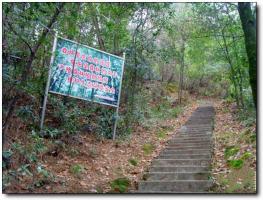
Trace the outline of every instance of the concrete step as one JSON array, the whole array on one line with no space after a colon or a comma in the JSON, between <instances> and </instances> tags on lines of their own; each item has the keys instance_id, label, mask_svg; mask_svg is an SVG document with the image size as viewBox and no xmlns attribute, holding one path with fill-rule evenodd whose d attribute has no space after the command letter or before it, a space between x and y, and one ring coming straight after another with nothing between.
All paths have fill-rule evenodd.
<instances>
[{"instance_id":1,"label":"concrete step","mask_svg":"<svg viewBox=\"0 0 263 200\"><path fill-rule=\"evenodd\" d=\"M199 124L201 125L195 124L196 125L192 124L186 124L181 128L179 129L182 130L190 130L194 129L203 130L211 130L212 128L212 126L210 125L204 126L206 125Z\"/></svg>"},{"instance_id":2,"label":"concrete step","mask_svg":"<svg viewBox=\"0 0 263 200\"><path fill-rule=\"evenodd\" d=\"M196 113L192 113L194 114L190 117L189 116L189 120L197 119L201 120L201 119L205 121L210 120L211 120L212 117L213 119L213 116L209 114L210 115L203 115L199 113L198 116Z\"/></svg>"},{"instance_id":3,"label":"concrete step","mask_svg":"<svg viewBox=\"0 0 263 200\"><path fill-rule=\"evenodd\" d=\"M183 147L196 146L200 147L201 146L205 146L205 147L209 146L209 147L213 146L213 141L207 142L209 141L203 142L177 142L179 141L175 142L176 141L168 143L167 141L167 147Z\"/></svg>"},{"instance_id":4,"label":"concrete step","mask_svg":"<svg viewBox=\"0 0 263 200\"><path fill-rule=\"evenodd\" d=\"M210 167L208 166L169 166L171 167L165 166L166 167L162 166L154 166L150 168L149 172L190 172L197 173L207 171L209 171Z\"/></svg>"},{"instance_id":5,"label":"concrete step","mask_svg":"<svg viewBox=\"0 0 263 200\"><path fill-rule=\"evenodd\" d=\"M158 181L158 180L162 181L166 181L183 180L208 180L209 176L210 176L211 172L201 172L197 173L189 172L183 172L179 173L169 172L155 172L153 173L149 172L144 175L144 179L148 181Z\"/></svg>"},{"instance_id":6,"label":"concrete step","mask_svg":"<svg viewBox=\"0 0 263 200\"><path fill-rule=\"evenodd\" d=\"M166 143L166 148L162 151L158 157L153 160L149 169L149 172L144 175L144 181L139 183L139 193L200 193L209 192L209 189L212 185L212 181L208 180L210 175L213 146L213 139L212 135L213 129L213 123L215 112L213 106L199 106L185 124L171 140Z\"/></svg>"},{"instance_id":7,"label":"concrete step","mask_svg":"<svg viewBox=\"0 0 263 200\"><path fill-rule=\"evenodd\" d=\"M191 135L183 134L185 135L180 134L180 135L175 136L170 139L173 140L178 140L176 139L183 140L188 140L193 139L191 140L196 140L200 138L206 138L210 140L211 140L215 139L211 136L209 135L200 135L202 136L196 135Z\"/></svg>"},{"instance_id":8,"label":"concrete step","mask_svg":"<svg viewBox=\"0 0 263 200\"><path fill-rule=\"evenodd\" d=\"M207 139L211 140L212 138L212 137L207 135L201 136L197 136L187 135L189 136L185 135L179 135L181 136L173 137L172 140L177 140L175 139L182 140L209 140Z\"/></svg>"},{"instance_id":9,"label":"concrete step","mask_svg":"<svg viewBox=\"0 0 263 200\"><path fill-rule=\"evenodd\" d=\"M212 139L212 135L202 134L178 134L174 136L173 135L172 139L194 139L203 138L201 139L205 138Z\"/></svg>"},{"instance_id":10,"label":"concrete step","mask_svg":"<svg viewBox=\"0 0 263 200\"><path fill-rule=\"evenodd\" d=\"M194 128L207 129L211 129L212 121L203 122L201 121L196 122L196 124L193 120L193 122L189 123L191 122L186 122L182 128L186 128L189 129Z\"/></svg>"},{"instance_id":11,"label":"concrete step","mask_svg":"<svg viewBox=\"0 0 263 200\"><path fill-rule=\"evenodd\" d=\"M182 192L174 191L169 191L171 192L163 191L138 191L138 190L135 192L133 193L140 194L207 194L205 193L209 194L212 192L208 191L199 191L201 192L196 191L192 192L194 191L180 191ZM128 192L131 193L133 192Z\"/></svg>"},{"instance_id":12,"label":"concrete step","mask_svg":"<svg viewBox=\"0 0 263 200\"><path fill-rule=\"evenodd\" d=\"M172 154L174 155L177 154L175 155L180 154L211 154L211 149L191 149L189 150L163 150L160 155L167 155Z\"/></svg>"},{"instance_id":13,"label":"concrete step","mask_svg":"<svg viewBox=\"0 0 263 200\"><path fill-rule=\"evenodd\" d=\"M172 140L171 138L170 143L177 142L211 142L212 140L212 138L193 138L195 139L189 138L175 138L173 139Z\"/></svg>"},{"instance_id":14,"label":"concrete step","mask_svg":"<svg viewBox=\"0 0 263 200\"><path fill-rule=\"evenodd\" d=\"M186 141L188 140L169 140L171 141L167 142L167 145L177 145L181 144L182 145L186 145L190 146L190 144L193 144L193 146L196 145L211 145L213 144L213 140L206 140L202 141L198 140L196 141L192 140Z\"/></svg>"},{"instance_id":15,"label":"concrete step","mask_svg":"<svg viewBox=\"0 0 263 200\"><path fill-rule=\"evenodd\" d=\"M170 139L181 137L181 138L194 137L192 138L197 137L195 138L202 137L213 138L213 137L210 131L209 133L204 132L192 133L188 132L190 133L179 133L175 136Z\"/></svg>"},{"instance_id":16,"label":"concrete step","mask_svg":"<svg viewBox=\"0 0 263 200\"><path fill-rule=\"evenodd\" d=\"M198 144L192 143L172 143L167 145L167 149L166 147L163 151L168 150L183 150L200 149L210 149L214 146L213 145L212 143L203 144L197 143Z\"/></svg>"},{"instance_id":17,"label":"concrete step","mask_svg":"<svg viewBox=\"0 0 263 200\"><path fill-rule=\"evenodd\" d=\"M208 135L212 135L212 130L184 130L186 131L179 130L179 133L185 135L186 134L191 135L192 134L193 135L204 134Z\"/></svg>"},{"instance_id":18,"label":"concrete step","mask_svg":"<svg viewBox=\"0 0 263 200\"><path fill-rule=\"evenodd\" d=\"M195 192L208 191L209 189L212 185L213 184L212 181L206 180L179 180L175 181L144 181L139 183L139 191L146 191L144 192L151 191L155 191L174 192L182 192L186 191Z\"/></svg>"},{"instance_id":19,"label":"concrete step","mask_svg":"<svg viewBox=\"0 0 263 200\"><path fill-rule=\"evenodd\" d=\"M192 113L194 114L190 117L188 118L191 119L200 119L207 120L211 120L212 117L213 119L213 115L205 115L199 114L197 115L196 113Z\"/></svg>"},{"instance_id":20,"label":"concrete step","mask_svg":"<svg viewBox=\"0 0 263 200\"><path fill-rule=\"evenodd\" d=\"M180 145L182 146L173 145L169 145L168 147L163 150L162 151L162 152L166 151L170 151L185 150L200 149L206 149L211 150L212 146L210 145L211 146L207 145L196 145L186 146Z\"/></svg>"},{"instance_id":21,"label":"concrete step","mask_svg":"<svg viewBox=\"0 0 263 200\"><path fill-rule=\"evenodd\" d=\"M194 128L187 128L189 129L179 130L181 133L190 133L194 134L199 133L205 133L210 132L210 134L213 130L212 129L208 129Z\"/></svg>"},{"instance_id":22,"label":"concrete step","mask_svg":"<svg viewBox=\"0 0 263 200\"><path fill-rule=\"evenodd\" d=\"M165 155L161 155L156 158L161 159L211 159L211 155L209 154L179 154L175 155L169 154L167 155L163 154Z\"/></svg>"},{"instance_id":23,"label":"concrete step","mask_svg":"<svg viewBox=\"0 0 263 200\"><path fill-rule=\"evenodd\" d=\"M213 141L213 138L212 137L208 137L205 139L200 139L197 137L193 139L181 138L174 138L167 142L170 143L171 143L179 141L182 142L180 141L185 142L208 142Z\"/></svg>"},{"instance_id":24,"label":"concrete step","mask_svg":"<svg viewBox=\"0 0 263 200\"><path fill-rule=\"evenodd\" d=\"M204 144L206 145L198 144L191 144L193 145L185 144L170 144L166 146L165 150L179 150L194 149L206 149L210 148L209 149L213 147L213 145L211 144Z\"/></svg>"},{"instance_id":25,"label":"concrete step","mask_svg":"<svg viewBox=\"0 0 263 200\"><path fill-rule=\"evenodd\" d=\"M205 141L209 140L209 141L213 140L213 137L209 136L205 136L201 137L196 135L183 135L179 137L170 138L172 139L170 141L180 140L191 141L191 140L194 141Z\"/></svg>"},{"instance_id":26,"label":"concrete step","mask_svg":"<svg viewBox=\"0 0 263 200\"><path fill-rule=\"evenodd\" d=\"M199 127L203 126L201 127L211 128L212 120L206 120L202 119L200 120L194 119L190 119L192 120L188 120L184 125L185 126L189 126L187 125L192 126L201 126Z\"/></svg>"},{"instance_id":27,"label":"concrete step","mask_svg":"<svg viewBox=\"0 0 263 200\"><path fill-rule=\"evenodd\" d=\"M207 146L211 145L210 146L214 143L211 141L170 141L166 143L168 144L166 145L179 145L183 146L184 145L193 146L197 145L201 146L202 145Z\"/></svg>"},{"instance_id":28,"label":"concrete step","mask_svg":"<svg viewBox=\"0 0 263 200\"><path fill-rule=\"evenodd\" d=\"M201 166L209 166L209 165L211 161L210 159L154 159L152 162L152 166L184 166L188 165Z\"/></svg>"}]
</instances>

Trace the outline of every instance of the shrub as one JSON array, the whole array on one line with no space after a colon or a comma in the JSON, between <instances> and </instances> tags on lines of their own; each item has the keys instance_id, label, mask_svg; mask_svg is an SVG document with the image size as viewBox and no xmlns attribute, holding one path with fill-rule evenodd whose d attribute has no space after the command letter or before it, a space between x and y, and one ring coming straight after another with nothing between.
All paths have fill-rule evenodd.
<instances>
[{"instance_id":1,"label":"shrub","mask_svg":"<svg viewBox=\"0 0 263 200\"><path fill-rule=\"evenodd\" d=\"M16 112L18 117L21 119L27 124L31 127L34 127L38 121L39 120L38 115L37 116L34 112L34 109L32 105L27 105L25 106L21 106Z\"/></svg>"},{"instance_id":2,"label":"shrub","mask_svg":"<svg viewBox=\"0 0 263 200\"><path fill-rule=\"evenodd\" d=\"M84 166L79 164L73 164L70 168L70 172L75 175L79 176L80 174L84 172Z\"/></svg>"},{"instance_id":3,"label":"shrub","mask_svg":"<svg viewBox=\"0 0 263 200\"><path fill-rule=\"evenodd\" d=\"M10 149L9 150L3 151L2 154L2 159L3 163L2 161L2 167L5 169L9 168L11 163L10 164L11 160L11 157L13 153Z\"/></svg>"},{"instance_id":4,"label":"shrub","mask_svg":"<svg viewBox=\"0 0 263 200\"><path fill-rule=\"evenodd\" d=\"M152 145L153 144L147 143L143 145L143 150L146 155L151 154L154 149L154 146Z\"/></svg>"},{"instance_id":5,"label":"shrub","mask_svg":"<svg viewBox=\"0 0 263 200\"><path fill-rule=\"evenodd\" d=\"M175 117L175 118L182 112L182 108L181 107L177 107L175 108L170 110L170 113L169 113L171 117Z\"/></svg>"},{"instance_id":6,"label":"shrub","mask_svg":"<svg viewBox=\"0 0 263 200\"><path fill-rule=\"evenodd\" d=\"M250 152L245 152L241 157L242 160L245 160L251 157L252 155L252 153Z\"/></svg>"},{"instance_id":7,"label":"shrub","mask_svg":"<svg viewBox=\"0 0 263 200\"><path fill-rule=\"evenodd\" d=\"M234 146L228 146L230 147L226 147L224 153L225 158L229 158L231 156L236 155L239 150L239 148Z\"/></svg>"},{"instance_id":8,"label":"shrub","mask_svg":"<svg viewBox=\"0 0 263 200\"><path fill-rule=\"evenodd\" d=\"M228 160L227 162L230 167L235 169L239 169L243 167L244 161L240 159L236 159L238 160Z\"/></svg>"},{"instance_id":9,"label":"shrub","mask_svg":"<svg viewBox=\"0 0 263 200\"><path fill-rule=\"evenodd\" d=\"M100 114L99 115L97 130L97 134L98 138L105 138L109 139L112 138L113 134L113 124L116 116L114 116L113 111L114 110L110 110L102 109Z\"/></svg>"},{"instance_id":10,"label":"shrub","mask_svg":"<svg viewBox=\"0 0 263 200\"><path fill-rule=\"evenodd\" d=\"M166 132L163 130L161 130L157 132L157 135L158 139L164 139L166 136Z\"/></svg>"},{"instance_id":11,"label":"shrub","mask_svg":"<svg viewBox=\"0 0 263 200\"><path fill-rule=\"evenodd\" d=\"M98 156L98 152L95 145L93 146L90 148L89 148L88 152L90 157L95 158Z\"/></svg>"},{"instance_id":12,"label":"shrub","mask_svg":"<svg viewBox=\"0 0 263 200\"><path fill-rule=\"evenodd\" d=\"M47 128L48 127L44 128L44 130L40 132L40 135L46 138L52 138L56 139L60 137L61 137L61 136L63 132L63 130L58 130L60 129L54 128L49 127Z\"/></svg>"},{"instance_id":13,"label":"shrub","mask_svg":"<svg viewBox=\"0 0 263 200\"><path fill-rule=\"evenodd\" d=\"M176 84L172 83L168 83L166 86L166 90L170 93L176 93L178 90L178 86Z\"/></svg>"},{"instance_id":14,"label":"shrub","mask_svg":"<svg viewBox=\"0 0 263 200\"><path fill-rule=\"evenodd\" d=\"M130 180L128 178L124 177L125 178L120 178L113 180L110 184L111 188L113 191L122 193L126 192L130 184Z\"/></svg>"},{"instance_id":15,"label":"shrub","mask_svg":"<svg viewBox=\"0 0 263 200\"><path fill-rule=\"evenodd\" d=\"M138 160L134 158L130 159L129 158L129 163L134 166L137 166L138 162Z\"/></svg>"}]
</instances>

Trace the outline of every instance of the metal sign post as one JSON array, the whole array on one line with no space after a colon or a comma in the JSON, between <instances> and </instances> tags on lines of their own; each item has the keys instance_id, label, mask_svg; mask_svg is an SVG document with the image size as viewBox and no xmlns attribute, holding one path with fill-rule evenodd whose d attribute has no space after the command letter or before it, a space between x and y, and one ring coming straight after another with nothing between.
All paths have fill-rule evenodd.
<instances>
[{"instance_id":1,"label":"metal sign post","mask_svg":"<svg viewBox=\"0 0 263 200\"><path fill-rule=\"evenodd\" d=\"M45 91L44 99L42 109L40 125L40 131L42 131L44 122L45 113L47 100L49 88L51 75L51 68L53 64L54 60L55 54L57 43L57 35L58 35L56 31L54 41L53 43L52 54L50 62L49 70L48 74L48 78L46 86Z\"/></svg>"},{"instance_id":2,"label":"metal sign post","mask_svg":"<svg viewBox=\"0 0 263 200\"><path fill-rule=\"evenodd\" d=\"M120 90L118 96L118 105L116 111L116 116L115 114L116 118L114 123L113 136L113 140L115 140L116 134L117 123L119 115L118 114L119 110L120 98L121 92L122 82L122 78L121 79L120 86ZM121 77L123 77L124 68L125 58L125 51L123 54L123 62L122 71L122 75Z\"/></svg>"},{"instance_id":3,"label":"metal sign post","mask_svg":"<svg viewBox=\"0 0 263 200\"><path fill-rule=\"evenodd\" d=\"M125 54L121 57L102 51L93 48L67 39L58 36L56 31L53 45L52 52L48 74L48 79L46 85L42 109L40 124L40 129L42 132L44 122L48 93L53 93L98 103L116 107L116 117L113 128L113 138L115 140L118 117L122 80L124 70ZM75 83L74 90L72 88L73 83ZM74 66L69 66L71 62ZM73 74L74 76L74 82L73 81ZM108 78L110 75L111 79ZM75 60L78 59L78 62Z\"/></svg>"}]
</instances>

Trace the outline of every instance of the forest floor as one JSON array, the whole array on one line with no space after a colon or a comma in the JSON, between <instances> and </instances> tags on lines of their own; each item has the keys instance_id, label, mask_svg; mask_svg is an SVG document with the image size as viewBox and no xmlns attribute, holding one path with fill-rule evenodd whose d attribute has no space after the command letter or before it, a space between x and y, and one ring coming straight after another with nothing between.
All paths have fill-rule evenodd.
<instances>
[{"instance_id":1,"label":"forest floor","mask_svg":"<svg viewBox=\"0 0 263 200\"><path fill-rule=\"evenodd\" d=\"M215 147L214 145L213 171L213 178L215 181L215 187L213 188L213 192L220 193L256 193L256 171L257 167L256 156L257 155L256 148L257 141L256 138L256 126L255 122L246 121L242 122L237 119L238 111L235 104L231 104L224 101L216 101L214 104L216 111L215 124L214 137Z\"/></svg>"},{"instance_id":2,"label":"forest floor","mask_svg":"<svg viewBox=\"0 0 263 200\"><path fill-rule=\"evenodd\" d=\"M182 106L180 113L168 118L161 118L157 120L150 126L147 121L145 126L141 124L137 125L130 137L125 140L121 139L115 141L108 139L98 140L94 134L87 134L83 133L66 137L63 144L46 142L45 144L49 151L41 154L40 158L35 165L29 164L25 161L25 156L23 156L23 150L19 145L15 148L20 150L20 155L16 155L10 169L3 172L4 193L103 193L126 192L132 192L136 190L138 182L142 179L144 173L148 168L153 160L165 146L166 141L170 139L180 128L187 120L195 109L201 104L208 100L213 102L216 109L215 126L215 152L212 177L216 183L216 187L213 188L214 192L254 192L255 188L256 148L253 134L255 131L255 125L247 128L232 116L236 111L233 105L214 99L207 99L197 100L192 96L186 105ZM13 128L10 137L13 137L13 141L18 141L27 145L27 135L22 128ZM33 168L37 168L38 174L31 173ZM226 149L230 150L230 156L226 154ZM233 167L238 164L243 166ZM151 105L152 109L157 105ZM230 160L242 160L240 161L228 161ZM230 162L234 162L230 167ZM3 148L8 148L8 145Z\"/></svg>"},{"instance_id":3,"label":"forest floor","mask_svg":"<svg viewBox=\"0 0 263 200\"><path fill-rule=\"evenodd\" d=\"M149 102L149 109L148 118L134 128L132 134L126 139L118 139L114 141L110 139L98 139L95 134L87 133L82 133L75 135L67 135L56 142L36 137L32 144L32 134L28 133L28 129L23 124L18 117L14 117L14 122L10 128L9 134L7 139L3 146L3 150L12 149L13 153L9 169L3 171L4 193L100 193L132 191L136 190L138 182L142 177L144 173L150 165L153 158L157 156L164 147L166 142L185 122L198 105L193 99L188 98L187 103L179 107L178 105L167 105L167 100L164 105L160 102ZM36 145L38 150L43 146L44 151L38 153L37 159L34 150ZM176 98L175 94L170 92L170 102L175 102ZM149 85L146 87L153 87Z\"/></svg>"}]
</instances>

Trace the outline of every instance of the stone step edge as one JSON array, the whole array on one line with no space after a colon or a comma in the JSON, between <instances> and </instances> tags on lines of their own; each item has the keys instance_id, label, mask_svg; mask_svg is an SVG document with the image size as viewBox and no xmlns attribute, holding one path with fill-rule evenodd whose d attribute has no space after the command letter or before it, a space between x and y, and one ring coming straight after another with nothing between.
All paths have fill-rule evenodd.
<instances>
[{"instance_id":1,"label":"stone step edge","mask_svg":"<svg viewBox=\"0 0 263 200\"><path fill-rule=\"evenodd\" d=\"M206 166L194 165L181 165L167 166L159 165L155 165L153 166L152 166L148 169L157 168L157 167L160 168L158 167L163 168L175 168L175 167L179 168L183 168L184 166L184 168L188 167L195 168L207 168L210 166Z\"/></svg>"},{"instance_id":2,"label":"stone step edge","mask_svg":"<svg viewBox=\"0 0 263 200\"><path fill-rule=\"evenodd\" d=\"M161 158L161 157L169 156L169 157L175 156L175 157L179 155L183 158L185 156L185 159L195 159L195 158L186 158L190 156L190 157L195 157L195 156L198 157L201 156L202 157L202 156L207 156L208 158L207 159L209 159L209 158L212 159L212 155L209 154L182 154L182 155L181 154L163 154L156 157L155 157L155 159L166 159L166 158ZM167 159L170 159L170 158L167 158ZM172 160L173 158L171 158ZM174 158L175 160L176 158ZM178 158L179 160L180 158ZM198 159L197 157L196 159ZM200 158L203 159L203 158Z\"/></svg>"},{"instance_id":3,"label":"stone step edge","mask_svg":"<svg viewBox=\"0 0 263 200\"><path fill-rule=\"evenodd\" d=\"M175 150L178 149L182 149L180 148L185 149L185 148L196 149L198 146L198 148L201 147L207 147L207 145L201 145L187 146L183 146L169 145L170 146L165 146L167 147L163 150L167 149L165 150L172 149L170 150L175 149ZM209 146L212 148L213 146L214 145Z\"/></svg>"},{"instance_id":4,"label":"stone step edge","mask_svg":"<svg viewBox=\"0 0 263 200\"><path fill-rule=\"evenodd\" d=\"M199 172L147 172L145 173L146 175L151 174L210 174L213 172L211 171L203 171Z\"/></svg>"},{"instance_id":5,"label":"stone step edge","mask_svg":"<svg viewBox=\"0 0 263 200\"><path fill-rule=\"evenodd\" d=\"M160 181L155 180L157 181L141 181L138 183L178 183L176 182L182 183L187 182L191 183L192 181L192 183L209 182L213 183L213 181L211 180L181 180L167 181L158 180Z\"/></svg>"},{"instance_id":6,"label":"stone step edge","mask_svg":"<svg viewBox=\"0 0 263 200\"><path fill-rule=\"evenodd\" d=\"M192 151L211 151L210 147L209 149L196 149L182 150L171 150L163 149L162 153L163 152L166 151L164 152L171 151L176 152L187 151L191 150Z\"/></svg>"},{"instance_id":7,"label":"stone step edge","mask_svg":"<svg viewBox=\"0 0 263 200\"><path fill-rule=\"evenodd\" d=\"M132 193L134 194L138 193L143 194L153 193L156 194L210 194L213 192L205 191L198 192L188 191L181 192L177 191L179 192L173 191L154 191L150 190L152 191L144 190L138 190Z\"/></svg>"},{"instance_id":8,"label":"stone step edge","mask_svg":"<svg viewBox=\"0 0 263 200\"><path fill-rule=\"evenodd\" d=\"M211 161L211 159L163 159L157 158L152 161L155 161L161 160L164 161L187 161L185 160L190 161L188 160L195 161L202 161L200 160L205 161L203 160L207 161Z\"/></svg>"}]
</instances>

